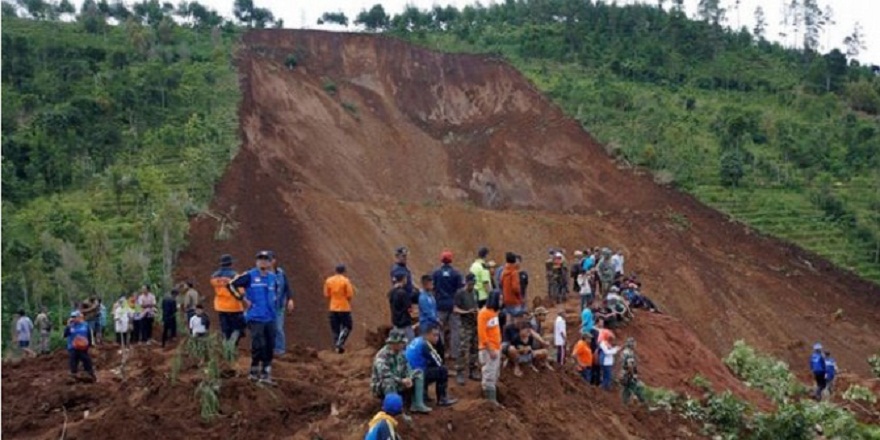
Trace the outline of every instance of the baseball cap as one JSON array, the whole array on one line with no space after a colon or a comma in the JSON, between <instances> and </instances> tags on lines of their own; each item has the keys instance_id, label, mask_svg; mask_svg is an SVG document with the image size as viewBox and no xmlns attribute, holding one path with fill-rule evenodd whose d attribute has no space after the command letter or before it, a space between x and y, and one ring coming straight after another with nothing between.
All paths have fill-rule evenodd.
<instances>
[{"instance_id":1,"label":"baseball cap","mask_svg":"<svg viewBox=\"0 0 880 440\"><path fill-rule=\"evenodd\" d=\"M447 263L451 263L453 260L453 254L452 252L448 250L444 250L441 254L440 259L441 257L441 262Z\"/></svg>"},{"instance_id":2,"label":"baseball cap","mask_svg":"<svg viewBox=\"0 0 880 440\"><path fill-rule=\"evenodd\" d=\"M70 313L70 318L74 318L81 317L82 315L82 314L79 310L75 310Z\"/></svg>"},{"instance_id":3,"label":"baseball cap","mask_svg":"<svg viewBox=\"0 0 880 440\"><path fill-rule=\"evenodd\" d=\"M269 259L271 260L274 256L272 252L267 250L262 250L256 254L256 259Z\"/></svg>"},{"instance_id":4,"label":"baseball cap","mask_svg":"<svg viewBox=\"0 0 880 440\"><path fill-rule=\"evenodd\" d=\"M382 407L382 411L390 415L395 415L399 414L402 410L403 406L403 402L402 398L399 394L395 393L388 393L384 398Z\"/></svg>"}]
</instances>

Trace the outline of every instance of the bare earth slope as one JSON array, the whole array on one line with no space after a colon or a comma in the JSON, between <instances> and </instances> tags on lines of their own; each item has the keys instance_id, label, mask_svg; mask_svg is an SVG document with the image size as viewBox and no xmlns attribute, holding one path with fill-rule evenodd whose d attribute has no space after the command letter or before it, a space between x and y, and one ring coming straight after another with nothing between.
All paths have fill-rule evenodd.
<instances>
[{"instance_id":1,"label":"bare earth slope","mask_svg":"<svg viewBox=\"0 0 880 440\"><path fill-rule=\"evenodd\" d=\"M548 246L611 245L626 250L628 271L639 272L650 295L694 330L700 341L720 356L740 337L799 366L813 341L822 340L837 356L843 368L865 373L867 355L880 349L880 289L798 248L754 233L683 194L654 184L650 177L619 169L596 142L505 62L484 56L442 54L380 36L300 31L265 30L246 34L239 61L244 101L240 112L243 146L218 188L213 210L229 215L238 225L230 241L215 241L218 223L209 217L194 222L190 248L181 258L181 272L205 281L220 253L231 252L244 270L256 249L271 248L279 252L293 278L299 309L290 324L296 342L326 347L328 336L321 282L337 262L346 262L359 291L354 304L357 331L387 322L386 294L392 249L403 244L411 247L411 265L417 274L432 269L442 247L454 250L459 268L467 267L477 246L488 245L498 261L507 249L522 253L533 280L532 296L544 291L542 262ZM290 70L283 63L293 53L298 65ZM830 319L838 308L843 311L841 320Z\"/></svg>"}]
</instances>

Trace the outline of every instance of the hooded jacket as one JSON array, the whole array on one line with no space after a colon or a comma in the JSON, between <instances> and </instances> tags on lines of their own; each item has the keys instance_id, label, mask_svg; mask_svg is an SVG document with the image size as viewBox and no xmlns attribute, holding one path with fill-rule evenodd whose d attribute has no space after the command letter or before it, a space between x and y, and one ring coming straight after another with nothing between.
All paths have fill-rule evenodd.
<instances>
[{"instance_id":1,"label":"hooded jacket","mask_svg":"<svg viewBox=\"0 0 880 440\"><path fill-rule=\"evenodd\" d=\"M399 440L400 438L396 432L397 421L390 415L380 410L369 423L369 430L365 437L365 440Z\"/></svg>"}]
</instances>

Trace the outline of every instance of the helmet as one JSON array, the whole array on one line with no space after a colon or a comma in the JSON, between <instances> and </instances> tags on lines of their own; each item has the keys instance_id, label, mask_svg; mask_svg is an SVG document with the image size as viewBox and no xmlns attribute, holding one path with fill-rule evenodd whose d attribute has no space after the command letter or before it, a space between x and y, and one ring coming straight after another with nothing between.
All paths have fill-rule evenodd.
<instances>
[{"instance_id":1,"label":"helmet","mask_svg":"<svg viewBox=\"0 0 880 440\"><path fill-rule=\"evenodd\" d=\"M816 342L818 343L814 343L813 350L817 351L821 351L823 348L821 344L821 343Z\"/></svg>"},{"instance_id":2,"label":"helmet","mask_svg":"<svg viewBox=\"0 0 880 440\"><path fill-rule=\"evenodd\" d=\"M390 393L385 396L383 401L382 410L387 413L391 415L396 415L401 413L403 406L403 402L402 398L399 394L395 393Z\"/></svg>"}]
</instances>

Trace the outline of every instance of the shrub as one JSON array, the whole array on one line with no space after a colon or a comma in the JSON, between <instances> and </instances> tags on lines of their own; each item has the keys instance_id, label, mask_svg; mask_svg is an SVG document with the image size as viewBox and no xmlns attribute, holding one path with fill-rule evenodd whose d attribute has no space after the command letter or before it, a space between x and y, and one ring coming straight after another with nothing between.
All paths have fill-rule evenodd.
<instances>
[{"instance_id":1,"label":"shrub","mask_svg":"<svg viewBox=\"0 0 880 440\"><path fill-rule=\"evenodd\" d=\"M791 396L795 396L804 392L804 386L798 382L788 368L787 364L769 357L760 355L743 341L739 340L734 344L734 348L724 361L734 374L744 380L747 386L759 389L765 393L776 403L788 402Z\"/></svg>"},{"instance_id":2,"label":"shrub","mask_svg":"<svg viewBox=\"0 0 880 440\"><path fill-rule=\"evenodd\" d=\"M331 95L335 95L338 91L337 86L333 81L329 79L325 79L323 84L323 88L327 93Z\"/></svg>"},{"instance_id":3,"label":"shrub","mask_svg":"<svg viewBox=\"0 0 880 440\"><path fill-rule=\"evenodd\" d=\"M745 425L744 421L748 405L744 402L737 398L728 390L723 393L718 395L712 395L708 400L706 404L706 410L707 420L714 425L719 432L731 434L739 434Z\"/></svg>"},{"instance_id":4,"label":"shrub","mask_svg":"<svg viewBox=\"0 0 880 440\"><path fill-rule=\"evenodd\" d=\"M863 401L874 405L877 401L877 397L867 388L861 385L853 384L844 392L843 397L845 400L852 401Z\"/></svg>"},{"instance_id":5,"label":"shrub","mask_svg":"<svg viewBox=\"0 0 880 440\"><path fill-rule=\"evenodd\" d=\"M867 362L871 367L873 374L878 378L880 378L880 354L875 354L868 358Z\"/></svg>"},{"instance_id":6,"label":"shrub","mask_svg":"<svg viewBox=\"0 0 880 440\"><path fill-rule=\"evenodd\" d=\"M297 66L298 62L297 56L294 54L289 54L285 60L284 65L290 70L294 69Z\"/></svg>"},{"instance_id":7,"label":"shrub","mask_svg":"<svg viewBox=\"0 0 880 440\"><path fill-rule=\"evenodd\" d=\"M670 412L674 409L680 398L678 394L673 391L667 389L650 387L646 386L645 389L645 397L650 408L655 409L661 409Z\"/></svg>"}]
</instances>

